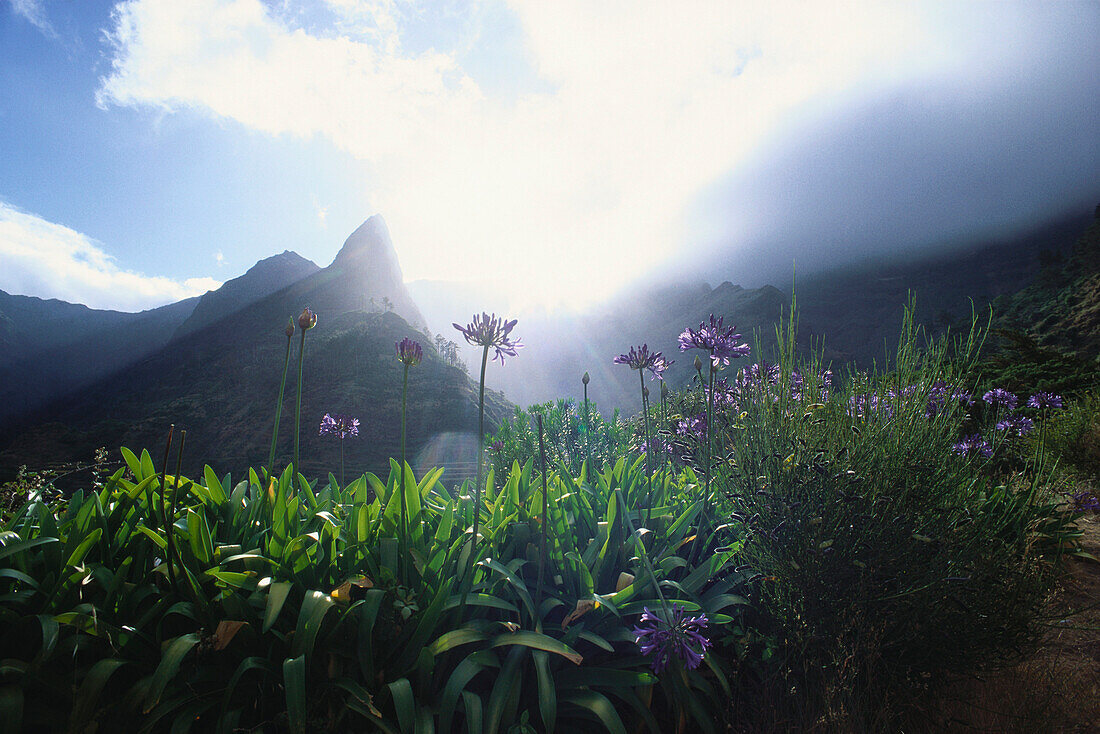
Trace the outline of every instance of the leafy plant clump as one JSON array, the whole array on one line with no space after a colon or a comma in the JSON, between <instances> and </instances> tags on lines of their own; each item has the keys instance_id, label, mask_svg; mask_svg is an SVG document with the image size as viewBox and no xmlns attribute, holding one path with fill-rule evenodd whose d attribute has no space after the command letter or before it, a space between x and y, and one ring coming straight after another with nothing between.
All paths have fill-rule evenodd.
<instances>
[{"instance_id":1,"label":"leafy plant clump","mask_svg":"<svg viewBox=\"0 0 1100 734\"><path fill-rule=\"evenodd\" d=\"M491 467L476 482L447 487L439 467L418 477L408 463L391 460L388 476L308 480L295 462L280 474L255 469L237 481L206 466L201 477L181 477L182 443L172 473L168 450L159 471L148 452L122 451L126 466L65 498L50 497L41 485L24 481L0 528L0 725L11 731L336 732L667 732L741 730L884 730L908 721L944 675L971 673L1006 659L1033 640L1038 611L1062 554L1076 552L1078 506L1056 493L1047 443L1088 442L1091 428L1073 408L1060 418L1061 396L1038 392L1029 399L981 383L976 365L981 329L960 340L923 344L909 321L890 370L835 376L817 360L796 361L793 319L779 331L774 359L731 368L729 358L750 356L732 328L713 318L680 336L682 349L705 349L695 385L649 399L635 426L599 417L585 395L585 410L568 400L520 411L486 442ZM513 322L484 315L460 331L484 348L514 357ZM643 345L616 360L658 376L666 362ZM413 342L395 345L404 370L418 361Z\"/></svg>"}]
</instances>

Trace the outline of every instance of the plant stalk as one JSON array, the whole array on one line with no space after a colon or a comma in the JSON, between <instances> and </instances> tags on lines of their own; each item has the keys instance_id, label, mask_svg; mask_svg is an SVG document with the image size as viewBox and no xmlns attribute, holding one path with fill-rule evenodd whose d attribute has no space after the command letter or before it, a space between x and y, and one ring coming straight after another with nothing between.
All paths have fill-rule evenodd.
<instances>
[{"instance_id":1,"label":"plant stalk","mask_svg":"<svg viewBox=\"0 0 1100 734\"><path fill-rule=\"evenodd\" d=\"M296 408L294 442L294 452L292 468L292 482L296 482L296 476L299 470L300 446L300 433L301 405L303 381L303 371L304 353L305 329L301 329L301 335L298 366L298 375Z\"/></svg>"},{"instance_id":2,"label":"plant stalk","mask_svg":"<svg viewBox=\"0 0 1100 734\"><path fill-rule=\"evenodd\" d=\"M285 386L288 370L291 347L292 335L287 337L287 341L284 360L284 365L276 411L271 445L269 456L268 466L269 476L274 476L274 465L278 435L285 390Z\"/></svg>"}]
</instances>

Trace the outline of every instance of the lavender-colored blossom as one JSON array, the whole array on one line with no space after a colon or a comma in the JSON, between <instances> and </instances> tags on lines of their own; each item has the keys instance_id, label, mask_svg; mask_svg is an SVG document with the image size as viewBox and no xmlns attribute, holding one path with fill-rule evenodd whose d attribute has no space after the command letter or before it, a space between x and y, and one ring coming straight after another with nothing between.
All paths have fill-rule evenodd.
<instances>
[{"instance_id":1,"label":"lavender-colored blossom","mask_svg":"<svg viewBox=\"0 0 1100 734\"><path fill-rule=\"evenodd\" d=\"M705 440L706 436L707 423L706 412L699 414L692 418L681 419L678 423L676 433L682 436L695 438L700 441Z\"/></svg>"},{"instance_id":2,"label":"lavender-colored blossom","mask_svg":"<svg viewBox=\"0 0 1100 734\"><path fill-rule=\"evenodd\" d=\"M1032 431L1034 427L1034 420L1025 416L1011 415L999 421L994 428L999 431L1014 432L1021 437Z\"/></svg>"},{"instance_id":3,"label":"lavender-colored blossom","mask_svg":"<svg viewBox=\"0 0 1100 734\"><path fill-rule=\"evenodd\" d=\"M875 393L853 395L850 399L848 412L851 417L866 418L874 414L881 414L888 418L893 417L894 409L886 400Z\"/></svg>"},{"instance_id":4,"label":"lavender-colored blossom","mask_svg":"<svg viewBox=\"0 0 1100 734\"><path fill-rule=\"evenodd\" d=\"M489 347L495 350L493 359L500 361L503 366L505 361L504 356L513 357L517 356L517 350L523 346L518 339L512 340L509 335L518 321L514 319L509 321L483 312L480 316L475 314L471 323L464 327L454 322L453 327L460 331L468 343L475 346Z\"/></svg>"},{"instance_id":5,"label":"lavender-colored blossom","mask_svg":"<svg viewBox=\"0 0 1100 734\"><path fill-rule=\"evenodd\" d=\"M955 403L962 407L970 407L973 403L973 396L968 392L956 386L949 384L942 380L934 382L928 393L928 401L925 413L926 417L930 419L935 417L949 403Z\"/></svg>"},{"instance_id":6,"label":"lavender-colored blossom","mask_svg":"<svg viewBox=\"0 0 1100 734\"><path fill-rule=\"evenodd\" d=\"M417 342L406 337L399 342L395 343L396 355L398 360L407 366L416 366L421 362L423 355L423 351L421 345Z\"/></svg>"},{"instance_id":7,"label":"lavender-colored blossom","mask_svg":"<svg viewBox=\"0 0 1100 734\"><path fill-rule=\"evenodd\" d=\"M702 662L705 654L711 643L704 634L708 621L705 615L688 616L681 605L674 605L672 609L672 618L667 621L645 607L638 626L632 630L643 655L653 655L652 669L658 674L670 664L674 658L681 660L688 669L697 669Z\"/></svg>"},{"instance_id":8,"label":"lavender-colored blossom","mask_svg":"<svg viewBox=\"0 0 1100 734\"><path fill-rule=\"evenodd\" d=\"M979 455L988 459L992 454L992 446L982 438L980 434L972 434L961 441L953 445L953 452L966 456Z\"/></svg>"},{"instance_id":9,"label":"lavender-colored blossom","mask_svg":"<svg viewBox=\"0 0 1100 734\"><path fill-rule=\"evenodd\" d=\"M663 372L674 362L666 361L661 352L649 352L647 344L643 344L639 347L631 347L629 352L614 358L613 363L618 364L624 364L636 370L648 369L656 379L663 380Z\"/></svg>"},{"instance_id":10,"label":"lavender-colored blossom","mask_svg":"<svg viewBox=\"0 0 1100 734\"><path fill-rule=\"evenodd\" d=\"M319 429L319 435L333 435L342 440L348 437L353 437L358 436L359 420L350 416L338 413L335 417L327 413L322 418Z\"/></svg>"},{"instance_id":11,"label":"lavender-colored blossom","mask_svg":"<svg viewBox=\"0 0 1100 734\"><path fill-rule=\"evenodd\" d=\"M1063 398L1059 395L1053 394L1046 392L1038 392L1030 397L1027 402L1027 406L1039 409L1060 409L1064 407Z\"/></svg>"},{"instance_id":12,"label":"lavender-colored blossom","mask_svg":"<svg viewBox=\"0 0 1100 734\"><path fill-rule=\"evenodd\" d=\"M1072 510L1078 513L1091 512L1100 512L1100 498L1087 489L1070 495Z\"/></svg>"},{"instance_id":13,"label":"lavender-colored blossom","mask_svg":"<svg viewBox=\"0 0 1100 734\"><path fill-rule=\"evenodd\" d=\"M986 392L983 396L983 400L987 403L995 407L1001 407L1010 411L1016 409L1018 401L1017 396L1010 392L1001 388L995 388Z\"/></svg>"},{"instance_id":14,"label":"lavender-colored blossom","mask_svg":"<svg viewBox=\"0 0 1100 734\"><path fill-rule=\"evenodd\" d=\"M679 336L679 345L682 352L691 349L700 349L709 352L713 366L728 365L731 358L737 358L748 355L751 350L747 344L739 342L741 334L735 332L735 327L724 327L724 318L715 319L714 315L710 315L709 322L700 323L699 329L686 329Z\"/></svg>"}]
</instances>

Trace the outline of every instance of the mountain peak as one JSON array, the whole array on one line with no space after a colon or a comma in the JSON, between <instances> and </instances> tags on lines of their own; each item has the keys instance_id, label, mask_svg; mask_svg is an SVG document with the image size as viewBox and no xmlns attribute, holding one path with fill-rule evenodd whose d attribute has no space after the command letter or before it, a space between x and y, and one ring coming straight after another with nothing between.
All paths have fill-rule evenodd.
<instances>
[{"instance_id":1,"label":"mountain peak","mask_svg":"<svg viewBox=\"0 0 1100 734\"><path fill-rule=\"evenodd\" d=\"M354 270L382 283L402 283L403 279L396 252L387 226L381 215L376 214L364 221L346 240L330 267L346 270Z\"/></svg>"}]
</instances>

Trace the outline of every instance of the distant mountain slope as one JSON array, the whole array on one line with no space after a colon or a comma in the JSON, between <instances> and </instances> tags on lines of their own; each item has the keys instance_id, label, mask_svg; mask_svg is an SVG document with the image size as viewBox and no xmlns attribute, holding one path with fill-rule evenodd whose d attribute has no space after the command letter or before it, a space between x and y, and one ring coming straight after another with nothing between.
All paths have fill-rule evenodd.
<instances>
[{"instance_id":1,"label":"distant mountain slope","mask_svg":"<svg viewBox=\"0 0 1100 734\"><path fill-rule=\"evenodd\" d=\"M1044 259L1043 267L1034 282L1025 289L999 300L996 305L999 312L997 323L1001 327L1025 333L1037 338L1040 344L1072 352L1089 359L1100 358L1100 204L1091 225L1077 240L1068 253L1051 252Z\"/></svg>"},{"instance_id":2,"label":"distant mountain slope","mask_svg":"<svg viewBox=\"0 0 1100 734\"><path fill-rule=\"evenodd\" d=\"M191 298L180 302L138 313L99 312L59 301L51 302L51 313L67 314L73 318L62 319L64 328L55 320L35 321L42 316L29 311L23 311L23 321L28 331L34 331L35 325L41 322L52 346L41 349L42 339L35 350L27 350L17 359L0 363L0 435L22 416L41 409L61 396L84 387L137 361L165 345L175 330L188 318L199 299Z\"/></svg>"},{"instance_id":3,"label":"distant mountain slope","mask_svg":"<svg viewBox=\"0 0 1100 734\"><path fill-rule=\"evenodd\" d=\"M174 336L179 337L192 333L235 313L252 303L274 292L282 289L320 270L319 266L291 251L285 252L259 261L241 276L226 282L217 290L209 291L201 297L188 319L179 327Z\"/></svg>"},{"instance_id":4,"label":"distant mountain slope","mask_svg":"<svg viewBox=\"0 0 1100 734\"><path fill-rule=\"evenodd\" d=\"M238 472L266 461L286 341L283 328L307 304L318 314L318 326L307 334L303 390L302 467L308 473L336 470L340 448L334 438L317 436L318 423L325 412L350 414L361 419L360 438L346 441L347 472L384 471L389 458L399 456L401 367L394 354L394 343L407 336L424 342L425 362L410 371L409 458L413 463L420 452L445 461L458 449L463 465L477 456L468 449L476 443L477 389L464 372L441 361L430 343L404 316L423 319L404 288L395 252L380 217L368 220L346 243L331 265L171 341L133 365L46 408L0 441L0 469L85 457L98 446L159 449L170 423L188 431L185 464L192 472L208 461L220 471ZM295 369L299 337L295 334L279 449L279 465L288 463L292 449ZM489 421L497 421L509 408L497 393L489 394ZM368 301L374 293L394 306L392 312Z\"/></svg>"},{"instance_id":5,"label":"distant mountain slope","mask_svg":"<svg viewBox=\"0 0 1100 734\"><path fill-rule=\"evenodd\" d=\"M31 296L15 295L0 291L0 348L0 367L34 356L48 350L68 345L84 339L90 333L114 326L131 323L140 318L139 314L91 309L84 305L69 303L55 299L43 299Z\"/></svg>"}]
</instances>

